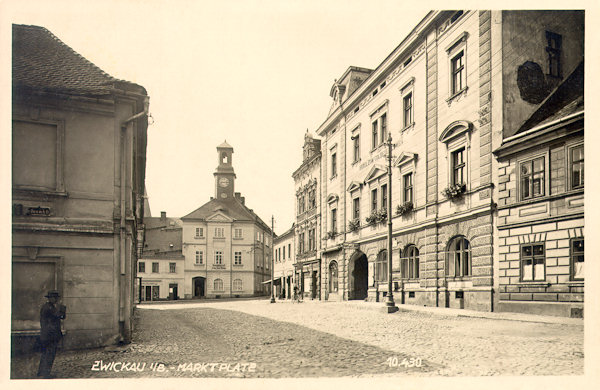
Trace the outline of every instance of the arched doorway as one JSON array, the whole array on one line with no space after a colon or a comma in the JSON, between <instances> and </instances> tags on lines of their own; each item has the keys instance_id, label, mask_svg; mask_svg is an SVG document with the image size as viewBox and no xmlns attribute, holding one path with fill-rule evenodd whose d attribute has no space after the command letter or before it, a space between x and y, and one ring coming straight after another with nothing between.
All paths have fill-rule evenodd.
<instances>
[{"instance_id":1,"label":"arched doorway","mask_svg":"<svg viewBox=\"0 0 600 390\"><path fill-rule=\"evenodd\" d=\"M332 293L337 294L338 290L338 266L336 261L332 261L329 266L329 292Z\"/></svg>"},{"instance_id":2,"label":"arched doorway","mask_svg":"<svg viewBox=\"0 0 600 390\"><path fill-rule=\"evenodd\" d=\"M203 277L194 277L192 279L193 293L193 297L196 298L201 298L205 296L205 283L206 279Z\"/></svg>"},{"instance_id":3,"label":"arched doorway","mask_svg":"<svg viewBox=\"0 0 600 390\"><path fill-rule=\"evenodd\" d=\"M353 300L363 300L367 298L368 290L368 261L366 255L358 250L350 259L349 264L349 271L350 275L349 280L349 290L348 299Z\"/></svg>"}]
</instances>

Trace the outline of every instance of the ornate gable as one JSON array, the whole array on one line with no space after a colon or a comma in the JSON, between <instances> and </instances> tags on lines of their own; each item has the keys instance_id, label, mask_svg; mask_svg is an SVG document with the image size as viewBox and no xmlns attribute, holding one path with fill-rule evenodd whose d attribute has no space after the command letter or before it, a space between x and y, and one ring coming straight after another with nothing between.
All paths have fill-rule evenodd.
<instances>
[{"instance_id":1,"label":"ornate gable","mask_svg":"<svg viewBox=\"0 0 600 390\"><path fill-rule=\"evenodd\" d=\"M398 167L409 163L414 161L418 158L418 154L410 152L402 152L396 159L393 163L394 166L398 166Z\"/></svg>"},{"instance_id":2,"label":"ornate gable","mask_svg":"<svg viewBox=\"0 0 600 390\"><path fill-rule=\"evenodd\" d=\"M223 208L220 207L216 209L214 213L209 216L206 220L208 221L215 222L233 222L233 218L230 217L225 214Z\"/></svg>"},{"instance_id":3,"label":"ornate gable","mask_svg":"<svg viewBox=\"0 0 600 390\"><path fill-rule=\"evenodd\" d=\"M352 181L348 187L346 191L351 193L353 192L360 189L362 187L362 183L356 181Z\"/></svg>"},{"instance_id":4,"label":"ornate gable","mask_svg":"<svg viewBox=\"0 0 600 390\"><path fill-rule=\"evenodd\" d=\"M459 120L454 122L453 122L445 128L445 129L441 134L439 140L442 142L446 143L455 138L463 134L472 131L473 125L471 122L463 120Z\"/></svg>"}]
</instances>

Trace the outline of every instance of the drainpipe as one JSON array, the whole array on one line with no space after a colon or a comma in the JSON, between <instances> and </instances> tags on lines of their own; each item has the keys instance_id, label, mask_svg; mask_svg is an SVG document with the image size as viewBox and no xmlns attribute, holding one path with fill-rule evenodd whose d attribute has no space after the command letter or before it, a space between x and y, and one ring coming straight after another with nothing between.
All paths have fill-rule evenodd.
<instances>
[{"instance_id":1,"label":"drainpipe","mask_svg":"<svg viewBox=\"0 0 600 390\"><path fill-rule=\"evenodd\" d=\"M144 98L144 107L142 111L132 116L121 123L121 129L120 140L121 144L120 169L120 242L120 275L119 279L120 285L119 292L119 317L120 341L122 342L129 338L128 335L124 335L125 327L125 308L126 304L125 299L126 288L125 278L127 273L126 266L126 217L125 213L126 203L126 154L127 150L126 145L126 136L129 123L149 113L149 96Z\"/></svg>"}]
</instances>

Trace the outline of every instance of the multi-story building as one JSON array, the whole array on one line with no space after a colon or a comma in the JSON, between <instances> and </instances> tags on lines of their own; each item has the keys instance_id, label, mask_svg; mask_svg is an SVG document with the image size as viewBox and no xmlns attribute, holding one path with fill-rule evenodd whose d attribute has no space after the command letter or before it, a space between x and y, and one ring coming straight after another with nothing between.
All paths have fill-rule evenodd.
<instances>
[{"instance_id":1,"label":"multi-story building","mask_svg":"<svg viewBox=\"0 0 600 390\"><path fill-rule=\"evenodd\" d=\"M180 219L174 218L168 218L163 210L160 217L144 217L144 239L142 252L138 261L137 269L138 287L139 285L138 301L171 300L180 299L183 295L185 259L182 252L182 223Z\"/></svg>"},{"instance_id":2,"label":"multi-story building","mask_svg":"<svg viewBox=\"0 0 600 390\"><path fill-rule=\"evenodd\" d=\"M499 309L501 274L497 256L502 240L498 239L496 205L504 206L515 190L498 182L499 169L491 152L502 145L502 138L513 136L528 118L581 60L583 53L583 11L431 11L375 70L350 66L331 88L332 106L328 116L316 132L321 138L321 228L323 240L321 276L324 299L359 299L382 300L387 293L387 218L393 218L392 276L396 302L433 306L464 308L489 311ZM390 134L393 142L392 181L388 182L386 141ZM569 299L577 299L578 286L573 285ZM392 202L393 215L386 215L387 202ZM388 186L392 187L392 197L388 200ZM514 299L529 296L515 294Z\"/></svg>"},{"instance_id":3,"label":"multi-story building","mask_svg":"<svg viewBox=\"0 0 600 390\"><path fill-rule=\"evenodd\" d=\"M294 280L295 260L295 224L292 224L292 227L285 232L274 239L274 281L276 288L276 297L285 298L289 299L293 297L293 289L295 285Z\"/></svg>"},{"instance_id":4,"label":"multi-story building","mask_svg":"<svg viewBox=\"0 0 600 390\"><path fill-rule=\"evenodd\" d=\"M502 146L495 151L499 161L499 192L498 219L499 239L498 262L499 286L499 310L576 317L583 317L584 273L584 133L583 66L582 61L541 104L515 134L505 139Z\"/></svg>"},{"instance_id":5,"label":"multi-story building","mask_svg":"<svg viewBox=\"0 0 600 390\"><path fill-rule=\"evenodd\" d=\"M321 299L321 261L320 257L321 243L321 200L320 195L322 190L321 183L321 141L312 137L307 131L304 138L303 153L303 161L293 174L296 191L296 213L295 232L296 250L295 277L296 287L303 296L312 299ZM335 151L330 165L332 175L337 175L339 168Z\"/></svg>"},{"instance_id":6,"label":"multi-story building","mask_svg":"<svg viewBox=\"0 0 600 390\"><path fill-rule=\"evenodd\" d=\"M13 25L12 68L13 83L12 106L12 320L13 349L26 349L40 332L39 312L48 290L58 289L67 308L67 316L63 323L65 333L64 348L97 347L131 339L138 229L142 221L145 174L148 98L146 90L139 85L113 78L74 51L45 28L35 26Z\"/></svg>"},{"instance_id":7,"label":"multi-story building","mask_svg":"<svg viewBox=\"0 0 600 390\"><path fill-rule=\"evenodd\" d=\"M233 148L225 142L217 147L218 167L214 173L215 181L215 196L196 210L181 218L183 225L182 249L185 260L185 267L184 298L257 296L270 293L270 284L264 282L271 280L271 229L250 209L245 205L245 198L238 192L234 192L235 175L232 163Z\"/></svg>"}]
</instances>

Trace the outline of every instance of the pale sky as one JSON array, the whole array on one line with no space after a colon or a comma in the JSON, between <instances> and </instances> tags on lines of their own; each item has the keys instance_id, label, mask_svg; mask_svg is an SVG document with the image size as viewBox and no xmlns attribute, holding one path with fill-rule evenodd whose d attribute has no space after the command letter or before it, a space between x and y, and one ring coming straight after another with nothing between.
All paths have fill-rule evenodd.
<instances>
[{"instance_id":1,"label":"pale sky","mask_svg":"<svg viewBox=\"0 0 600 390\"><path fill-rule=\"evenodd\" d=\"M291 174L301 165L303 137L307 129L313 133L326 118L331 102L329 92L333 82L351 65L375 69L426 14L432 2L418 2L423 8L410 8L395 0L363 1L338 0L322 1L202 1L121 0L91 1L0 1L3 35L10 34L10 23L39 25L45 27L73 49L114 77L138 83L146 88L150 97L150 109L154 122L148 129L147 170L146 183L152 215L157 217L162 210L172 217L182 217L207 202L214 192L214 171L217 165L216 146L225 140L234 147L233 164L237 175L236 190L246 197L246 203L267 223L275 215L275 232L280 234L289 228L294 219L294 185Z\"/></svg>"}]
</instances>

